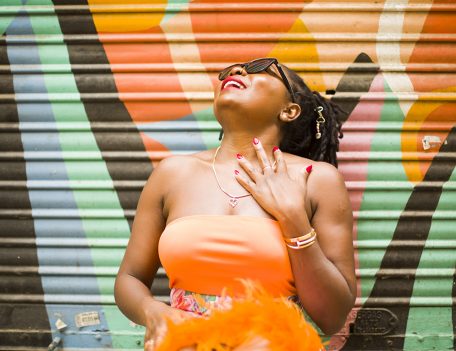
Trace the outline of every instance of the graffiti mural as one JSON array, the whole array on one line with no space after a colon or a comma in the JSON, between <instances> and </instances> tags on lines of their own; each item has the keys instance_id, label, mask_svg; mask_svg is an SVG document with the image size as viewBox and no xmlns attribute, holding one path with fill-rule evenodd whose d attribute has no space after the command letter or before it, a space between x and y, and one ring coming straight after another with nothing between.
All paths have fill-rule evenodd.
<instances>
[{"instance_id":1,"label":"graffiti mural","mask_svg":"<svg viewBox=\"0 0 456 351\"><path fill-rule=\"evenodd\" d=\"M274 2L267 0L240 1L202 0L4 0L0 5L0 260L0 349L142 349L143 328L127 320L114 305L113 282L126 245L141 188L157 163L169 155L194 152L218 145L219 126L212 113L212 99L218 71L229 64L267 56L275 57L297 71L313 89L337 101L346 111L338 164L349 190L355 216L354 235L359 298L343 329L331 338L329 350L456 350L455 266L456 140L456 51L454 45L456 30L456 4L450 0L384 0L375 2L326 0ZM157 297L166 302L169 291L163 270L151 289Z\"/></svg>"}]
</instances>

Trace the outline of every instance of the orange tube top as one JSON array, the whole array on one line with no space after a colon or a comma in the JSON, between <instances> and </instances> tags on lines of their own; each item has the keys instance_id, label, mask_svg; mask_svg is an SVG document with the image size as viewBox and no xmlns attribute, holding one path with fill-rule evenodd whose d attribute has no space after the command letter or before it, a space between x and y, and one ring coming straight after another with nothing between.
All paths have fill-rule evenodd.
<instances>
[{"instance_id":1,"label":"orange tube top","mask_svg":"<svg viewBox=\"0 0 456 351\"><path fill-rule=\"evenodd\" d=\"M287 250L283 240L281 230L277 221L262 217L231 215L194 215L178 218L167 225L160 238L158 250L161 262L170 280L170 288L178 288L202 294L221 295L225 287L228 294L237 296L246 290L239 279L248 279L260 283L272 296L289 296L297 294Z\"/></svg>"}]
</instances>

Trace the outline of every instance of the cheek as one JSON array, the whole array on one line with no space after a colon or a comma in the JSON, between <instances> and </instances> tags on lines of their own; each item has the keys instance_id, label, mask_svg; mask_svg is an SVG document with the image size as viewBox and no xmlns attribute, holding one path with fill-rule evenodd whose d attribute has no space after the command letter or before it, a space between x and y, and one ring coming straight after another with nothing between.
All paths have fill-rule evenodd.
<instances>
[{"instance_id":1,"label":"cheek","mask_svg":"<svg viewBox=\"0 0 456 351\"><path fill-rule=\"evenodd\" d=\"M281 82L273 78L268 79L259 79L255 81L250 92L252 102L254 102L263 110L267 110L273 113L280 111L286 102L286 89L282 86Z\"/></svg>"},{"instance_id":2,"label":"cheek","mask_svg":"<svg viewBox=\"0 0 456 351\"><path fill-rule=\"evenodd\" d=\"M283 83L279 80L275 78L268 75L261 75L254 81L252 87L255 92L260 96L261 96L269 101L267 102L284 103L287 97L286 93L286 89Z\"/></svg>"},{"instance_id":3,"label":"cheek","mask_svg":"<svg viewBox=\"0 0 456 351\"><path fill-rule=\"evenodd\" d=\"M251 81L252 85L247 89L243 91L228 93L220 93L219 87L214 93L214 111L216 114L219 109L229 108L232 109L240 109L252 114L272 115L275 116L280 112L287 98L286 94L286 90L281 82L272 77L264 75L258 75Z\"/></svg>"}]
</instances>

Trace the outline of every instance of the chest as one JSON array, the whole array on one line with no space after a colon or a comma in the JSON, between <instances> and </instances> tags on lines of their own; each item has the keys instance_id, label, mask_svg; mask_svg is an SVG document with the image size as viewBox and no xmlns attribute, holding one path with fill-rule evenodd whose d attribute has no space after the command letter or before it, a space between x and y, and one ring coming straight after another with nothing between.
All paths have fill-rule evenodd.
<instances>
[{"instance_id":1,"label":"chest","mask_svg":"<svg viewBox=\"0 0 456 351\"><path fill-rule=\"evenodd\" d=\"M164 200L164 208L169 221L180 217L203 214L212 215L239 215L263 217L271 217L247 191L238 182L235 178L231 169L223 169L217 172L217 178L212 169L208 167L207 169L198 169L194 170L186 177L181 178L179 181L174 181ZM307 201L306 209L309 219L311 215L311 210L310 201Z\"/></svg>"}]
</instances>

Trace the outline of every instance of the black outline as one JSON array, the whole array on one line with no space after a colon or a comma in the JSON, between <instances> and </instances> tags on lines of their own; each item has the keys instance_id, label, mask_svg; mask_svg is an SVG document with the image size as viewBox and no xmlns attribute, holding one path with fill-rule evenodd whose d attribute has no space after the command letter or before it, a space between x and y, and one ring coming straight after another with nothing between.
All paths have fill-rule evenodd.
<instances>
[{"instance_id":1,"label":"black outline","mask_svg":"<svg viewBox=\"0 0 456 351\"><path fill-rule=\"evenodd\" d=\"M99 101L95 101L91 99L82 99L84 107L92 127L92 131L107 167L125 215L131 228L133 218L132 213L136 208L139 198L141 189L122 186L119 182L124 181L146 181L152 171L152 164L150 159L147 155L146 150L138 130L123 102L118 99L106 101L101 106ZM73 74L75 78L78 90L82 94L86 95L92 93L107 93L114 94L118 93L114 78L110 69L106 69L96 72L103 74L103 80L98 82L94 79L94 74L90 72L81 72L74 68L76 64L89 66L94 64L109 67L110 63L107 57L102 43L98 40L91 41L88 48L85 44L71 43L65 40L68 50ZM86 0L53 0L54 6L59 6L56 10L61 30L64 35L76 34L81 35L98 35L89 7ZM100 122L106 123L113 122L121 122L124 129L115 133L117 137L113 137L112 131L98 128L96 124ZM141 156L133 159L113 157L108 156L110 152L118 152L124 150ZM86 10L80 9L75 13L62 9L62 5L77 5L86 6ZM85 54L86 50L90 50L90 55Z\"/></svg>"}]
</instances>

